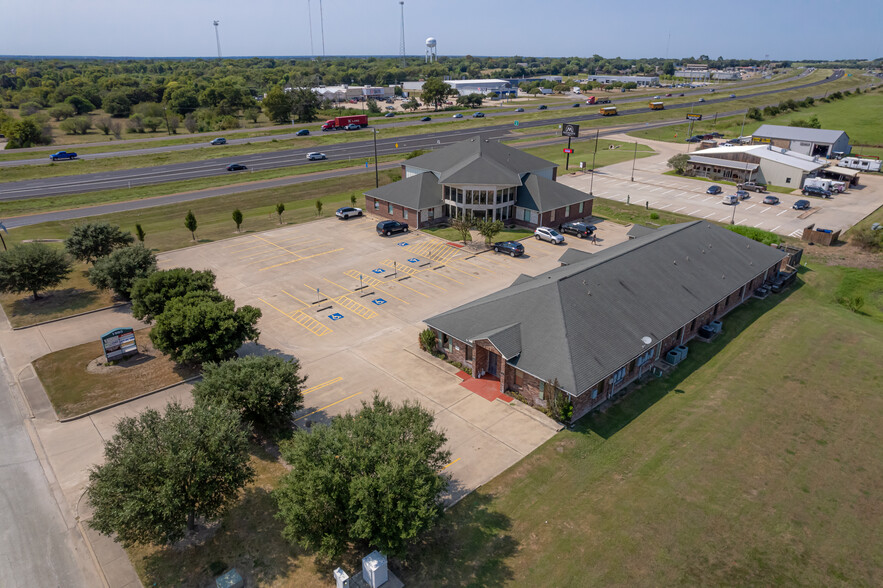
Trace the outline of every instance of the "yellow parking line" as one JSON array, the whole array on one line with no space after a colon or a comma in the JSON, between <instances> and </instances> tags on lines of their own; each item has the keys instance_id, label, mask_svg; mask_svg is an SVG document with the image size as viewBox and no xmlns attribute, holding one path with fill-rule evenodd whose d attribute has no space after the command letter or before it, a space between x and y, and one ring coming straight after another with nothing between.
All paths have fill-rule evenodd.
<instances>
[{"instance_id":1,"label":"yellow parking line","mask_svg":"<svg viewBox=\"0 0 883 588\"><path fill-rule=\"evenodd\" d=\"M436 288L446 291L447 290L422 278L417 275L422 270L417 270L409 266L401 266L395 265L391 260L387 260L382 263L388 267L393 267L397 268L397 271L400 271L411 277Z\"/></svg>"},{"instance_id":2,"label":"yellow parking line","mask_svg":"<svg viewBox=\"0 0 883 588\"><path fill-rule=\"evenodd\" d=\"M408 305L411 304L386 290L382 287L383 283L376 279L361 273L363 280L363 284L365 284L381 291L385 294ZM349 270L343 274L355 278L359 278L360 273L355 270Z\"/></svg>"},{"instance_id":3,"label":"yellow parking line","mask_svg":"<svg viewBox=\"0 0 883 588\"><path fill-rule=\"evenodd\" d=\"M464 263L472 266L478 269L492 273L499 273L495 271L487 268L485 268L476 264L465 260L459 259L455 260L451 260L461 263Z\"/></svg>"},{"instance_id":4,"label":"yellow parking line","mask_svg":"<svg viewBox=\"0 0 883 588\"><path fill-rule=\"evenodd\" d=\"M293 299L297 300L299 302L308 308L313 305L300 299L295 296L284 290L282 290L282 292Z\"/></svg>"},{"instance_id":5,"label":"yellow parking line","mask_svg":"<svg viewBox=\"0 0 883 588\"><path fill-rule=\"evenodd\" d=\"M302 310L299 310L290 317L294 322L302 326L317 336L323 336L332 332L332 329L324 325L303 312Z\"/></svg>"},{"instance_id":6,"label":"yellow parking line","mask_svg":"<svg viewBox=\"0 0 883 588\"><path fill-rule=\"evenodd\" d=\"M273 249L262 253L262 255L269 253L273 254L263 258L244 264L247 266L255 265L265 263L270 260L275 258L287 256L287 254L283 252L284 253L273 253Z\"/></svg>"},{"instance_id":7,"label":"yellow parking line","mask_svg":"<svg viewBox=\"0 0 883 588\"><path fill-rule=\"evenodd\" d=\"M335 402L318 409L295 419L295 422L322 411L326 409L341 403L363 393L364 392L358 392L347 397Z\"/></svg>"},{"instance_id":8,"label":"yellow parking line","mask_svg":"<svg viewBox=\"0 0 883 588\"><path fill-rule=\"evenodd\" d=\"M239 254L243 252L252 250L258 248L266 248L266 243L258 243L250 247L246 247L235 251L227 252L230 254ZM253 243L252 240L249 244Z\"/></svg>"},{"instance_id":9,"label":"yellow parking line","mask_svg":"<svg viewBox=\"0 0 883 588\"><path fill-rule=\"evenodd\" d=\"M299 254L286 248L276 244L271 241L268 240L261 237L256 237L259 239L279 249L287 252L293 255L295 255L299 256Z\"/></svg>"},{"instance_id":10,"label":"yellow parking line","mask_svg":"<svg viewBox=\"0 0 883 588\"><path fill-rule=\"evenodd\" d=\"M313 392L330 385L338 382L342 381L343 377L337 377L333 379L312 387L308 389L303 391L302 394L305 395Z\"/></svg>"},{"instance_id":11,"label":"yellow parking line","mask_svg":"<svg viewBox=\"0 0 883 588\"><path fill-rule=\"evenodd\" d=\"M343 250L343 248L339 248L332 250L323 252L308 256L300 257L300 258L277 264L261 268L257 271L263 271L268 269L272 269L278 267L292 263L331 253L337 252Z\"/></svg>"},{"instance_id":12,"label":"yellow parking line","mask_svg":"<svg viewBox=\"0 0 883 588\"><path fill-rule=\"evenodd\" d=\"M344 295L335 299L336 303L346 309L351 311L362 318L369 320L376 317L377 313L369 308L349 298L348 295Z\"/></svg>"},{"instance_id":13,"label":"yellow parking line","mask_svg":"<svg viewBox=\"0 0 883 588\"><path fill-rule=\"evenodd\" d=\"M291 319L292 315L285 312L280 309L272 304L261 298L257 299L266 304L272 308L276 310L285 316Z\"/></svg>"},{"instance_id":14,"label":"yellow parking line","mask_svg":"<svg viewBox=\"0 0 883 588\"><path fill-rule=\"evenodd\" d=\"M442 470L447 469L447 468L461 460L463 458L457 458L442 468Z\"/></svg>"},{"instance_id":15,"label":"yellow parking line","mask_svg":"<svg viewBox=\"0 0 883 588\"><path fill-rule=\"evenodd\" d=\"M249 245L253 243L255 238L255 236L251 235L253 236L249 236L249 240L244 242L230 244L223 247L221 248L223 249L227 249L237 247L241 247Z\"/></svg>"},{"instance_id":16,"label":"yellow parking line","mask_svg":"<svg viewBox=\"0 0 883 588\"><path fill-rule=\"evenodd\" d=\"M348 293L354 293L355 291L356 290L349 289L333 281L326 278L322 278L326 281L344 290Z\"/></svg>"}]
</instances>

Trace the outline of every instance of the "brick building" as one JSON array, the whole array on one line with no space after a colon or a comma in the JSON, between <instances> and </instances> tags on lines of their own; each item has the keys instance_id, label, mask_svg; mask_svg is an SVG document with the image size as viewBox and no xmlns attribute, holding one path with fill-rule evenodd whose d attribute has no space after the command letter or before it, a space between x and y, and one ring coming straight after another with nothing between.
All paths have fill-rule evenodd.
<instances>
[{"instance_id":1,"label":"brick building","mask_svg":"<svg viewBox=\"0 0 883 588\"><path fill-rule=\"evenodd\" d=\"M469 215L477 219L501 220L508 225L519 225L531 228L539 226L557 226L565 222L591 216L593 198L585 193L557 182L557 165L495 141L475 137L407 161L402 166L402 180L365 193L367 211L382 217L406 222L416 228L445 222L456 216Z\"/></svg>"},{"instance_id":2,"label":"brick building","mask_svg":"<svg viewBox=\"0 0 883 588\"><path fill-rule=\"evenodd\" d=\"M631 382L649 370L655 361L671 350L693 338L701 327L721 317L752 296L754 289L776 275L788 254L702 220L664 227L588 256L568 256L567 264L534 277L523 275L507 288L426 320L426 324L436 331L440 349L453 359L500 379L501 392L514 391L535 405L546 406L551 383L557 380L559 389L571 397L576 419L621 392Z\"/></svg>"}]
</instances>

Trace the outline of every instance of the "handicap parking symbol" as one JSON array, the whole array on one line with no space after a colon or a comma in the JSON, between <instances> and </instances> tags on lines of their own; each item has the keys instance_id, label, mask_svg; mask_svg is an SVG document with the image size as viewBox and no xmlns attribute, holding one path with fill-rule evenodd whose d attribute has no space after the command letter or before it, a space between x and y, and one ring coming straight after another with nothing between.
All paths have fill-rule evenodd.
<instances>
[{"instance_id":1,"label":"handicap parking symbol","mask_svg":"<svg viewBox=\"0 0 883 588\"><path fill-rule=\"evenodd\" d=\"M408 246L408 243L406 242L399 242L398 245L399 246L403 247Z\"/></svg>"},{"instance_id":2,"label":"handicap parking symbol","mask_svg":"<svg viewBox=\"0 0 883 588\"><path fill-rule=\"evenodd\" d=\"M372 302L376 305L382 305L386 303L386 300L385 300L381 298L376 298L378 299L373 299Z\"/></svg>"},{"instance_id":3,"label":"handicap parking symbol","mask_svg":"<svg viewBox=\"0 0 883 588\"><path fill-rule=\"evenodd\" d=\"M332 321L336 321L341 319L345 317L340 313L334 313L328 316Z\"/></svg>"},{"instance_id":4,"label":"handicap parking symbol","mask_svg":"<svg viewBox=\"0 0 883 588\"><path fill-rule=\"evenodd\" d=\"M419 258L411 258L407 260L411 263L416 263L420 261Z\"/></svg>"},{"instance_id":5,"label":"handicap parking symbol","mask_svg":"<svg viewBox=\"0 0 883 588\"><path fill-rule=\"evenodd\" d=\"M385 273L385 270L381 268L377 268L372 270L372 272L376 274L380 274Z\"/></svg>"}]
</instances>

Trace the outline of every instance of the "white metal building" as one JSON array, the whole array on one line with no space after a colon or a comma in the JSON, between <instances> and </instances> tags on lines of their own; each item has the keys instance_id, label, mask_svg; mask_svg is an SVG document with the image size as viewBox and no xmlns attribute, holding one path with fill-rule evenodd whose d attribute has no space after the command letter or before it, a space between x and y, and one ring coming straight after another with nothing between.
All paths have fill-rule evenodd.
<instances>
[{"instance_id":1,"label":"white metal building","mask_svg":"<svg viewBox=\"0 0 883 588\"><path fill-rule=\"evenodd\" d=\"M698 175L715 179L730 179L734 181L752 180L781 187L802 188L804 180L809 176L818 172L827 166L827 162L823 159L768 145L744 145L746 146L718 147L698 151L690 156L689 169Z\"/></svg>"},{"instance_id":2,"label":"white metal building","mask_svg":"<svg viewBox=\"0 0 883 588\"><path fill-rule=\"evenodd\" d=\"M769 144L789 150L811 156L832 157L835 153L846 154L850 153L849 137L844 131L772 125L765 124L758 128L752 135L752 142L756 144Z\"/></svg>"}]
</instances>

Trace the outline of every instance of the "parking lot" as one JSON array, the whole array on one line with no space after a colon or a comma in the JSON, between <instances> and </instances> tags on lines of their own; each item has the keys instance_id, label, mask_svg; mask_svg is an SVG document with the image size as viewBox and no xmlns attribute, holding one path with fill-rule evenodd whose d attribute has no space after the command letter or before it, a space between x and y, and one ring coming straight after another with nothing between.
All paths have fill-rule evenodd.
<instances>
[{"instance_id":1,"label":"parking lot","mask_svg":"<svg viewBox=\"0 0 883 588\"><path fill-rule=\"evenodd\" d=\"M249 352L272 352L299 358L308 377L304 410L295 416L298 426L307 426L357 408L376 391L396 402L416 400L435 414L439 426L447 431L452 458L448 470L456 482L450 498L455 499L494 477L554 434L557 426L543 415L516 402L489 401L461 386L457 369L418 350L417 341L423 319L509 285L520 273L537 274L558 266L557 259L567 248L529 239L525 241L526 255L516 258L490 252L480 254L418 231L380 238L374 229L377 219L365 217L342 221L327 219L159 255L161 268L184 266L215 271L219 289L236 300L238 305L249 304L262 309L260 343L249 345ZM626 239L627 227L603 222L598 223L598 244L569 237L567 245L593 252Z\"/></svg>"}]
</instances>

